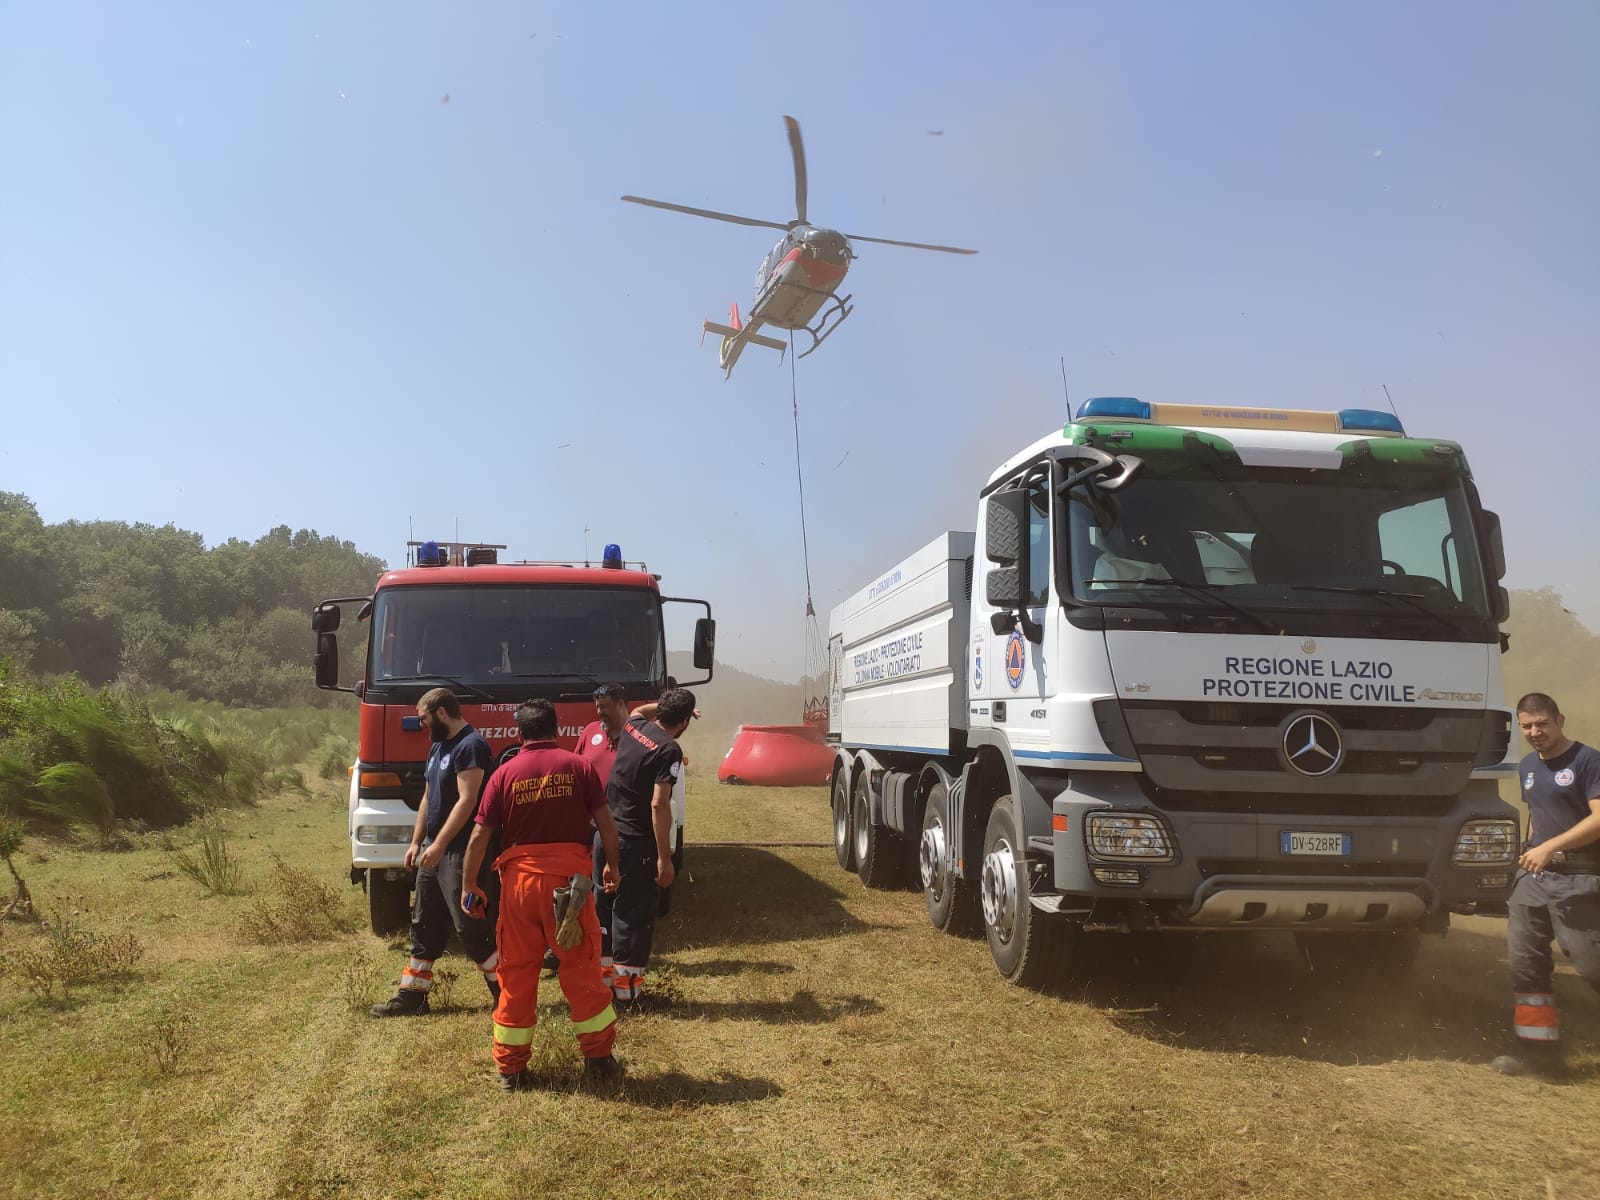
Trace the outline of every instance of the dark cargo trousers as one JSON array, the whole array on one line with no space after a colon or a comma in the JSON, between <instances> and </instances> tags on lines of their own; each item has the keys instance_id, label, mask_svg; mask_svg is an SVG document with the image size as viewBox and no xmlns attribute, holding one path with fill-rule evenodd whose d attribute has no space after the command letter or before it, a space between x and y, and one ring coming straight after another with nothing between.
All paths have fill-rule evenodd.
<instances>
[{"instance_id":1,"label":"dark cargo trousers","mask_svg":"<svg viewBox=\"0 0 1600 1200\"><path fill-rule=\"evenodd\" d=\"M1583 978L1600 994L1600 874L1561 873L1548 869L1539 875L1519 871L1508 906L1508 958L1515 995L1514 1029L1521 1043L1559 1043L1559 1018L1553 994L1554 962L1550 942L1557 942Z\"/></svg>"},{"instance_id":2,"label":"dark cargo trousers","mask_svg":"<svg viewBox=\"0 0 1600 1200\"><path fill-rule=\"evenodd\" d=\"M466 954L477 964L492 989L497 985L498 958L495 937L498 879L486 864L480 872L479 885L491 899L486 913L469 917L460 908L465 851L447 851L435 868L419 867L415 881L411 925L411 957L401 976L401 989L432 989L432 965L445 949L452 931L459 935Z\"/></svg>"},{"instance_id":3,"label":"dark cargo trousers","mask_svg":"<svg viewBox=\"0 0 1600 1200\"><path fill-rule=\"evenodd\" d=\"M652 948L654 923L659 910L660 890L657 881L657 850L654 838L619 838L620 881L614 894L596 887L597 912L602 934L602 966L608 976L615 1000L626 1003L638 997ZM603 849L595 850L595 879L600 880L605 861Z\"/></svg>"}]
</instances>

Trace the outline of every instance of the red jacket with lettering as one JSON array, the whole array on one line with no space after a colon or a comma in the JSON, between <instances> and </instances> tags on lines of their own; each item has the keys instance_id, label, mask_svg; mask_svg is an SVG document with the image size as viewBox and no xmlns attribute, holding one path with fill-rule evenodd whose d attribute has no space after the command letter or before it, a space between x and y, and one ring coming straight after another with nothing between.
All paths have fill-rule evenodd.
<instances>
[{"instance_id":1,"label":"red jacket with lettering","mask_svg":"<svg viewBox=\"0 0 1600 1200\"><path fill-rule=\"evenodd\" d=\"M605 786L594 766L575 753L561 749L554 741L526 742L518 754L496 770L484 792L476 817L478 824L501 827L503 846L508 851L519 845L554 843L578 844L586 849L590 845L592 816L605 802Z\"/></svg>"}]
</instances>

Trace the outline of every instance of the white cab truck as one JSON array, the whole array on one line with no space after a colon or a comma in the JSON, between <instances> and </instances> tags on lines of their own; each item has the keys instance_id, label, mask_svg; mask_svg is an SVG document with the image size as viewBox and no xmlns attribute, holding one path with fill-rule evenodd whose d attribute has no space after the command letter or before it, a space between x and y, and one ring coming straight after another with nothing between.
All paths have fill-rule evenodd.
<instances>
[{"instance_id":1,"label":"white cab truck","mask_svg":"<svg viewBox=\"0 0 1600 1200\"><path fill-rule=\"evenodd\" d=\"M837 860L871 887L920 882L932 924L950 932L982 921L995 965L1008 981L1047 985L1069 967L1083 931L1293 931L1314 967L1405 970L1424 932L1444 932L1451 913L1503 911L1518 851L1517 820L1496 786L1514 768L1500 666L1507 601L1499 520L1483 508L1459 445L1406 436L1393 415L1153 404L1121 397L1090 400L1067 425L994 469L978 496L977 533L945 532L833 609L830 620L830 739L837 745L831 800Z\"/></svg>"}]
</instances>

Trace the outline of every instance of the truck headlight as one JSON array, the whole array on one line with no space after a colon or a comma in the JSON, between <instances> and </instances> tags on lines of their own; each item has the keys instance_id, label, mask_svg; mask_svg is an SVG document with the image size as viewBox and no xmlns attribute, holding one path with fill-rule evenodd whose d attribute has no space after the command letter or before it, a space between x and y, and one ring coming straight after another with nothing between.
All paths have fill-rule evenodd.
<instances>
[{"instance_id":1,"label":"truck headlight","mask_svg":"<svg viewBox=\"0 0 1600 1200\"><path fill-rule=\"evenodd\" d=\"M400 844L410 842L414 826L388 825L361 825L356 828L356 840L359 844L368 845Z\"/></svg>"},{"instance_id":2,"label":"truck headlight","mask_svg":"<svg viewBox=\"0 0 1600 1200\"><path fill-rule=\"evenodd\" d=\"M1509 864L1517 858L1518 835L1516 822L1511 820L1478 820L1465 823L1458 834L1452 857L1453 863L1458 866L1475 866Z\"/></svg>"},{"instance_id":3,"label":"truck headlight","mask_svg":"<svg viewBox=\"0 0 1600 1200\"><path fill-rule=\"evenodd\" d=\"M1152 861L1172 861L1175 856L1175 841L1161 818L1152 815L1101 813L1090 813L1085 820L1085 837L1088 850L1095 858Z\"/></svg>"}]
</instances>

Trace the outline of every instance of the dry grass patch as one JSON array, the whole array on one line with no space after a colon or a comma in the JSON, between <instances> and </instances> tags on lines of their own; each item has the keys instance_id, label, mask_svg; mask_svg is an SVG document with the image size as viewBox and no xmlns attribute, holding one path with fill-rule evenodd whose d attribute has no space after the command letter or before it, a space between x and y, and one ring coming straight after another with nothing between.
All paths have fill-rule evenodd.
<instances>
[{"instance_id":1,"label":"dry grass patch","mask_svg":"<svg viewBox=\"0 0 1600 1200\"><path fill-rule=\"evenodd\" d=\"M1009 988L996 977L982 940L949 938L930 929L917 893L868 891L834 865L831 850L695 846L745 824L770 827L771 840L828 840L824 792L707 785L703 757L690 778L688 871L658 932L658 989L674 993L670 1009L622 1019L617 1048L630 1076L608 1095L582 1090L580 1058L556 979L543 978L533 1064L542 1090L506 1097L493 1082L488 996L464 962L454 1003L433 1016L379 1021L364 1014L370 989L390 981L404 950L357 932L293 946L256 947L218 936L249 908L245 901L194 897L183 878L137 881L160 856L116 855L126 879L102 874L105 857L62 853L29 873L36 890L114 895L124 927L152 944L139 989L87 988L49 1006L0 979L0 1038L24 1051L0 1057L0 1092L17 1099L0 1150L0 1196L552 1196L606 1192L646 1163L648 1196L974 1197L1041 1192L1100 1197L1577 1197L1596 1195L1593 1155L1582 1132L1600 1122L1600 1018L1587 988L1565 969L1556 982L1581 1079L1567 1087L1487 1071L1505 1029L1504 924L1472 919L1426 945L1414 973L1384 989L1347 989L1310 976L1285 939L1105 938L1087 943L1079 980L1050 995ZM235 829L247 862L272 851L320 879L339 879L346 851L343 814L332 802L295 810L271 799ZM194 1016L172 1068L160 1070L150 1048L173 1011ZM349 916L360 893L334 893Z\"/></svg>"}]
</instances>

